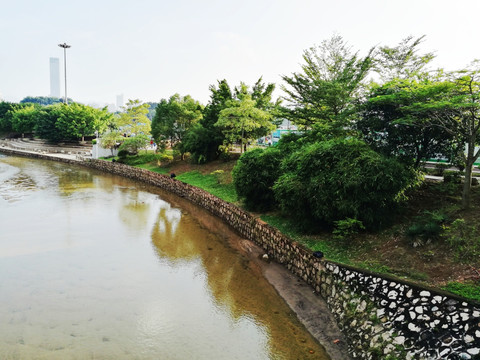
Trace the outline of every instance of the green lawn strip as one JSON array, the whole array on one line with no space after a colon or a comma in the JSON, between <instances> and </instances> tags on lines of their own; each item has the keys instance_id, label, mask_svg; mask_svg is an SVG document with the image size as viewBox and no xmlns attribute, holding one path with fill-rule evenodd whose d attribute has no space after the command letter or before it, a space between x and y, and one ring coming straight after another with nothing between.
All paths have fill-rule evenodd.
<instances>
[{"instance_id":1,"label":"green lawn strip","mask_svg":"<svg viewBox=\"0 0 480 360\"><path fill-rule=\"evenodd\" d=\"M191 171L180 174L176 178L176 179L191 185L198 187L227 202L236 203L238 199L233 183L227 184L220 184L218 181L216 176L211 174L204 175L197 171Z\"/></svg>"},{"instance_id":2,"label":"green lawn strip","mask_svg":"<svg viewBox=\"0 0 480 360\"><path fill-rule=\"evenodd\" d=\"M169 173L169 169L168 168L160 167L157 165L150 163L148 163L144 164L140 164L136 166L156 173L163 174L167 174Z\"/></svg>"},{"instance_id":3,"label":"green lawn strip","mask_svg":"<svg viewBox=\"0 0 480 360\"><path fill-rule=\"evenodd\" d=\"M334 239L328 238L322 239L316 236L305 235L296 229L294 224L287 219L276 215L261 215L261 219L275 228L293 240L303 245L313 251L322 251L327 259L341 263L353 265L352 258L354 250L350 249Z\"/></svg>"},{"instance_id":4,"label":"green lawn strip","mask_svg":"<svg viewBox=\"0 0 480 360\"><path fill-rule=\"evenodd\" d=\"M480 302L480 283L467 283L453 282L449 282L443 289L466 298L472 299Z\"/></svg>"}]
</instances>

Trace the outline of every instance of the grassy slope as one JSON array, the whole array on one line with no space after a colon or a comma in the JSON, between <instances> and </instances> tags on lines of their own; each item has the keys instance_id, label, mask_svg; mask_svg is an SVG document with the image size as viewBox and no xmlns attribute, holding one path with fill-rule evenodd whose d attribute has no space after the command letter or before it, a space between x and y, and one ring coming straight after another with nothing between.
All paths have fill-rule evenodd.
<instances>
[{"instance_id":1,"label":"grassy slope","mask_svg":"<svg viewBox=\"0 0 480 360\"><path fill-rule=\"evenodd\" d=\"M458 218L465 219L467 226L476 227L480 222L477 216L480 205L480 189L474 188L472 209L462 212L459 207L461 190L459 186L428 183L410 194L410 199L390 227L376 233L362 233L349 240L341 241L333 237L330 231L308 235L298 232L290 220L275 213L258 214L261 218L293 239L314 250L323 251L327 259L364 268L381 273L385 273L443 289L480 301L480 259L476 257L468 257L469 247L449 244L445 236L434 236L428 243L418 247L412 247L412 239L405 235L406 229L425 215L424 211L439 212L446 214L450 222ZM162 168L155 162L144 163L138 158L133 165L164 174L175 172L177 179L203 189L227 201L241 205L235 192L230 174L235 162L214 162L204 165L193 165L180 160ZM480 251L480 239L473 230L474 239L470 239L472 243L478 244Z\"/></svg>"}]
</instances>

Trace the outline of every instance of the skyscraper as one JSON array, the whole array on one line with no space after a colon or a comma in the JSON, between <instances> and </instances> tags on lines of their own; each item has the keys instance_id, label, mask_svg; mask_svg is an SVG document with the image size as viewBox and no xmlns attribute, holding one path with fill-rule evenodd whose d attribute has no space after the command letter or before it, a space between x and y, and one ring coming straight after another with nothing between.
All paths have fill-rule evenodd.
<instances>
[{"instance_id":1,"label":"skyscraper","mask_svg":"<svg viewBox=\"0 0 480 360\"><path fill-rule=\"evenodd\" d=\"M116 104L117 110L121 110L121 109L124 104L124 95L122 94L116 96Z\"/></svg>"},{"instance_id":2,"label":"skyscraper","mask_svg":"<svg viewBox=\"0 0 480 360\"><path fill-rule=\"evenodd\" d=\"M60 76L59 63L59 59L57 58L50 58L50 96L53 97L60 98Z\"/></svg>"}]
</instances>

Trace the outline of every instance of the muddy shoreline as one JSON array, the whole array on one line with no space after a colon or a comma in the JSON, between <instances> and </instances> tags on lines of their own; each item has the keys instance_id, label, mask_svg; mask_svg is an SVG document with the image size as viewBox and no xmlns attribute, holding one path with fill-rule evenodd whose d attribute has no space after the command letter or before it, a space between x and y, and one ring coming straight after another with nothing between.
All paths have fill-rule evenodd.
<instances>
[{"instance_id":1,"label":"muddy shoreline","mask_svg":"<svg viewBox=\"0 0 480 360\"><path fill-rule=\"evenodd\" d=\"M236 248L256 266L261 270L262 274L266 279L275 289L279 295L283 299L312 336L323 346L332 360L349 360L353 358L348 353L347 343L325 301L318 295L313 290L308 284L291 273L279 263L267 261L263 258L264 253L262 249L252 242L248 240L243 240L235 239L231 245Z\"/></svg>"}]
</instances>

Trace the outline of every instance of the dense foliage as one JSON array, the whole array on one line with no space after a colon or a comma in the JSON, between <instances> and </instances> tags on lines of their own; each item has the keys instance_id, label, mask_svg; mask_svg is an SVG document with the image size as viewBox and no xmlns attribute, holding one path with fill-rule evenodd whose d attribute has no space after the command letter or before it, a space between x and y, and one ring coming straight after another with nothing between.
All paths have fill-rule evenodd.
<instances>
[{"instance_id":1,"label":"dense foliage","mask_svg":"<svg viewBox=\"0 0 480 360\"><path fill-rule=\"evenodd\" d=\"M269 148L265 150L259 149L252 150L245 153L241 156L233 170L233 176L235 188L238 196L243 199L247 209L264 211L273 208L275 201L273 190L273 185L280 175L281 151L275 148Z\"/></svg>"},{"instance_id":2,"label":"dense foliage","mask_svg":"<svg viewBox=\"0 0 480 360\"><path fill-rule=\"evenodd\" d=\"M302 224L309 227L319 224L332 224L336 221L348 218L353 218L363 222L365 226L370 228L378 226L386 221L397 203L402 200L405 190L416 182L416 173L412 170L403 166L394 159L383 157L369 148L367 144L359 140L342 138L306 145L285 159L282 165L282 174L274 186L275 195L281 209Z\"/></svg>"}]
</instances>

